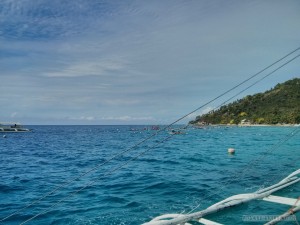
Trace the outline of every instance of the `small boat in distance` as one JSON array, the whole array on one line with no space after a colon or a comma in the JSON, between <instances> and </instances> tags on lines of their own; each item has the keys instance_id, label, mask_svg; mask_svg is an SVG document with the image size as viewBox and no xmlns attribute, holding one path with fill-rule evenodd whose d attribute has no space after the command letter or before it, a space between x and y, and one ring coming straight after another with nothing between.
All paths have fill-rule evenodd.
<instances>
[{"instance_id":1,"label":"small boat in distance","mask_svg":"<svg viewBox=\"0 0 300 225\"><path fill-rule=\"evenodd\" d=\"M171 135L175 135L184 134L186 133L180 130L177 130L173 129L169 132L167 132Z\"/></svg>"},{"instance_id":2,"label":"small boat in distance","mask_svg":"<svg viewBox=\"0 0 300 225\"><path fill-rule=\"evenodd\" d=\"M18 123L4 123L0 122L0 132L28 132L32 130L25 128L21 125Z\"/></svg>"}]
</instances>

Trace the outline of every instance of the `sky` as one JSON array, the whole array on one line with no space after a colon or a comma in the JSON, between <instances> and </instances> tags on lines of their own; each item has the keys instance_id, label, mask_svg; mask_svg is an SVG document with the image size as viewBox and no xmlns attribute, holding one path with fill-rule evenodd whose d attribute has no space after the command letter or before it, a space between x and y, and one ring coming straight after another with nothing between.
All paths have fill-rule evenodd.
<instances>
[{"instance_id":1,"label":"sky","mask_svg":"<svg viewBox=\"0 0 300 225\"><path fill-rule=\"evenodd\" d=\"M11 121L29 125L82 124L112 125L121 124L169 124L226 91L300 46L300 0L253 0L249 1L231 0L192 0L188 1L168 0L135 1L127 0L1 0L0 7L0 102L1 106L0 121ZM238 98L269 89L278 83L300 76L300 57L242 94ZM232 96L234 93L207 105L179 122L184 123L198 115L207 112Z\"/></svg>"}]
</instances>

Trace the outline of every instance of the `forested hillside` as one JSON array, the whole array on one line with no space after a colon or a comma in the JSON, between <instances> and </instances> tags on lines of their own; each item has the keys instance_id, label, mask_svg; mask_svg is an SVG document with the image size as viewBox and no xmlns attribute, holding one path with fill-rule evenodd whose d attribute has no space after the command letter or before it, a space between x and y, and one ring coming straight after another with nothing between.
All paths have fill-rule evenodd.
<instances>
[{"instance_id":1,"label":"forested hillside","mask_svg":"<svg viewBox=\"0 0 300 225\"><path fill-rule=\"evenodd\" d=\"M223 106L219 109L203 115L197 116L195 120L190 122L192 124L202 123L209 124L239 124L242 120L247 121L253 124L276 124L280 123L291 124L300 124L300 78L296 78L277 85L270 90L263 93L259 93L254 95L249 95L241 99L227 105Z\"/></svg>"}]
</instances>

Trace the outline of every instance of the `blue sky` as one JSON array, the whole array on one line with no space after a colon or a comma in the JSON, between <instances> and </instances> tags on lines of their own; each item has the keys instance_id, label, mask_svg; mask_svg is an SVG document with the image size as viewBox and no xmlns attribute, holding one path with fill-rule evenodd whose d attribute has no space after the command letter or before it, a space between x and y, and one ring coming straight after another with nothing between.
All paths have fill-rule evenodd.
<instances>
[{"instance_id":1,"label":"blue sky","mask_svg":"<svg viewBox=\"0 0 300 225\"><path fill-rule=\"evenodd\" d=\"M250 1L228 0L200 0L195 1L159 0L150 1L50 0L2 0L0 6L0 102L1 106L0 121L13 121L25 124L168 124L220 94L299 46L300 34L300 0L254 0ZM279 83L294 77L299 77L299 58L244 94L250 94L266 90ZM223 99L208 106L187 118L184 122L218 105Z\"/></svg>"}]
</instances>

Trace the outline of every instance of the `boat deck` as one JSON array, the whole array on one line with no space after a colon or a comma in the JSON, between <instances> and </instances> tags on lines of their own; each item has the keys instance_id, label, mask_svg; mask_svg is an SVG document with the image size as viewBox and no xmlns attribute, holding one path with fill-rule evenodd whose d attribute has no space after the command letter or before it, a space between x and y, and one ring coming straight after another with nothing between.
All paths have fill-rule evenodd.
<instances>
[{"instance_id":1,"label":"boat deck","mask_svg":"<svg viewBox=\"0 0 300 225\"><path fill-rule=\"evenodd\" d=\"M12 133L13 132L29 132L30 130L31 129L24 128L22 125L14 123L0 123L0 133L8 132Z\"/></svg>"}]
</instances>

